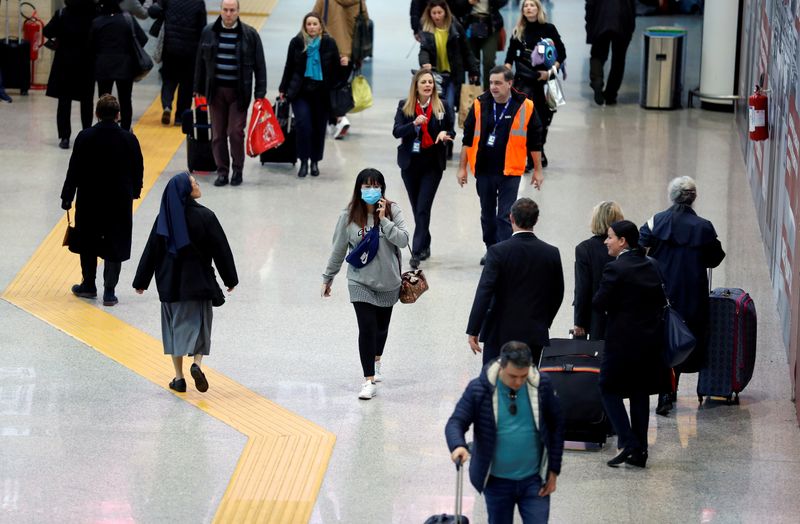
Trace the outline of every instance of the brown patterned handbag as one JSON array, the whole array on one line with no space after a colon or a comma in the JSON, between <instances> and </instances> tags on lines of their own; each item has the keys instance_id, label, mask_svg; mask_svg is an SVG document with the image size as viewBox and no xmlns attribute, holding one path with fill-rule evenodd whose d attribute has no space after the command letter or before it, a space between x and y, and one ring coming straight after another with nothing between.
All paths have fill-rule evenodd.
<instances>
[{"instance_id":1,"label":"brown patterned handbag","mask_svg":"<svg viewBox=\"0 0 800 524\"><path fill-rule=\"evenodd\" d=\"M400 303L407 304L415 303L421 295L429 289L427 280L422 270L418 269L402 272L402 265L401 268L401 273ZM400 253L398 249L398 260L400 263Z\"/></svg>"}]
</instances>

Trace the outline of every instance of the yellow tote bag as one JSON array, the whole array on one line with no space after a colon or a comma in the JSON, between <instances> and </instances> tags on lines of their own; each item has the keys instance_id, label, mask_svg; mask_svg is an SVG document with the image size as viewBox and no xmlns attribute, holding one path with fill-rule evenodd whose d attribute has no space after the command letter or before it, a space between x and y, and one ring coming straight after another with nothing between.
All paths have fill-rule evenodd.
<instances>
[{"instance_id":1,"label":"yellow tote bag","mask_svg":"<svg viewBox=\"0 0 800 524\"><path fill-rule=\"evenodd\" d=\"M373 105L373 101L371 89L367 80L363 75L357 75L352 81L351 85L354 104L354 108L349 113L356 113L365 110Z\"/></svg>"}]
</instances>

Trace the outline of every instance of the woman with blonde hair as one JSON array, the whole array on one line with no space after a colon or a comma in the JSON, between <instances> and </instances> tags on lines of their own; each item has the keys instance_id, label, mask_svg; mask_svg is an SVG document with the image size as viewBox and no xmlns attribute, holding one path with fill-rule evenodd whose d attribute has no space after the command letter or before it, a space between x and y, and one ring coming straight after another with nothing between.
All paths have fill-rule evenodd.
<instances>
[{"instance_id":1,"label":"woman with blonde hair","mask_svg":"<svg viewBox=\"0 0 800 524\"><path fill-rule=\"evenodd\" d=\"M543 127L542 144L546 142L548 129L553 117L553 112L546 103L544 87L548 79L557 74L566 58L566 50L562 40L555 26L547 21L546 13L540 0L524 0L521 5L520 17L512 32L505 61L506 68L515 70L514 88L525 93L528 98L532 100ZM552 39L557 52L557 60L550 69L542 65L532 66L531 54L539 41L546 38ZM542 149L542 166L547 167L549 161Z\"/></svg>"},{"instance_id":2,"label":"woman with blonde hair","mask_svg":"<svg viewBox=\"0 0 800 524\"><path fill-rule=\"evenodd\" d=\"M588 335L593 340L603 340L605 336L606 317L592 308L592 299L599 287L604 268L613 258L608 254L608 250L604 243L607 237L607 232L610 225L624 219L622 209L615 201L602 201L593 208L590 228L593 236L577 245L575 251L574 321L573 333L577 337L582 337Z\"/></svg>"},{"instance_id":3,"label":"woman with blonde hair","mask_svg":"<svg viewBox=\"0 0 800 524\"><path fill-rule=\"evenodd\" d=\"M455 137L453 108L447 104L443 104L436 90L433 74L426 69L421 69L413 76L407 98L399 102L395 117L393 136L402 140L398 148L397 162L410 200L415 222L412 251L411 266L416 269L422 261L430 257L431 237L429 227L433 201L445 168L447 144L451 143Z\"/></svg>"},{"instance_id":4,"label":"woman with blonde hair","mask_svg":"<svg viewBox=\"0 0 800 524\"><path fill-rule=\"evenodd\" d=\"M445 0L431 0L423 12L421 18L420 46L419 59L420 66L430 70L434 68L442 77L442 97L449 107L454 107L459 96L460 88L464 81L465 70L469 72L470 80L477 83L480 69L478 63L470 49L464 29L453 16L448 5Z\"/></svg>"},{"instance_id":5,"label":"woman with blonde hair","mask_svg":"<svg viewBox=\"0 0 800 524\"><path fill-rule=\"evenodd\" d=\"M304 16L300 32L290 41L285 68L279 88L280 98L289 100L292 105L297 133L297 155L300 160L299 177L305 177L309 172L309 159L311 176L319 176L318 163L323 157L326 128L330 106L330 91L337 83L341 74L339 52L336 42L328 35L322 20L318 15L312 12Z\"/></svg>"}]
</instances>

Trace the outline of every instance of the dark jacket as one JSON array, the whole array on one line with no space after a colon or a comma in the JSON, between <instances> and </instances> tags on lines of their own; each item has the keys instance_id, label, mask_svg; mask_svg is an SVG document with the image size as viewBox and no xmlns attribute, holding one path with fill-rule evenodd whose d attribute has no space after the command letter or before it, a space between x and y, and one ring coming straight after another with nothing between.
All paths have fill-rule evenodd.
<instances>
[{"instance_id":1,"label":"dark jacket","mask_svg":"<svg viewBox=\"0 0 800 524\"><path fill-rule=\"evenodd\" d=\"M618 36L626 36L629 40L632 36L635 29L636 0L586 0L585 11L586 43L591 45L595 38L608 33Z\"/></svg>"},{"instance_id":2,"label":"dark jacket","mask_svg":"<svg viewBox=\"0 0 800 524\"><path fill-rule=\"evenodd\" d=\"M75 198L75 235L70 246L71 251L83 254L93 254L110 261L123 261L130 258L132 231L132 201L139 198L143 183L143 159L139 143L134 135L113 122L99 122L92 127L81 131L76 137L60 199L71 202Z\"/></svg>"},{"instance_id":3,"label":"dark jacket","mask_svg":"<svg viewBox=\"0 0 800 524\"><path fill-rule=\"evenodd\" d=\"M457 21L453 21L450 27L447 43L447 54L450 67L450 77L452 82L459 85L463 83L465 70L472 76L478 77L480 73L480 66L469 46L464 30ZM437 54L435 36L432 32L422 31L420 37L419 65L430 64L432 68L437 68Z\"/></svg>"},{"instance_id":4,"label":"dark jacket","mask_svg":"<svg viewBox=\"0 0 800 524\"><path fill-rule=\"evenodd\" d=\"M303 91L307 61L307 53L304 49L305 44L302 36L298 35L292 38L289 44L286 62L281 82L279 88L279 92L283 93L290 101L295 99ZM335 42L329 35L323 35L319 48L322 71L322 90L329 90L340 81L341 71L339 51ZM328 93L324 92L315 94L328 100ZM308 83L306 87L314 84Z\"/></svg>"},{"instance_id":5,"label":"dark jacket","mask_svg":"<svg viewBox=\"0 0 800 524\"><path fill-rule=\"evenodd\" d=\"M614 260L614 257L610 256L604 243L606 235L596 235L577 245L575 251L575 278L574 301L574 325L584 328L589 335L591 340L600 340L604 339L606 327L606 314L593 309L592 300L599 287L605 265Z\"/></svg>"},{"instance_id":6,"label":"dark jacket","mask_svg":"<svg viewBox=\"0 0 800 524\"><path fill-rule=\"evenodd\" d=\"M471 425L473 426L473 439L469 472L471 482L478 492L482 493L489 476L497 438L496 413L496 387L500 365L498 359L484 367L479 377L469 383L445 427L445 434L448 447L451 452L459 447L467 447L465 435ZM562 414L560 403L549 378L545 375L540 375L535 366L531 366L527 386L532 407L534 398L538 398L539 411L533 410L533 417L543 445L539 475L545 482L549 471L560 474L562 461L564 437L564 418Z\"/></svg>"},{"instance_id":7,"label":"dark jacket","mask_svg":"<svg viewBox=\"0 0 800 524\"><path fill-rule=\"evenodd\" d=\"M413 33L418 34L421 30L421 17L430 0L412 0L410 4L410 22ZM456 20L463 21L466 16L470 11L472 6L470 5L468 0L446 0L453 16Z\"/></svg>"},{"instance_id":8,"label":"dark jacket","mask_svg":"<svg viewBox=\"0 0 800 524\"><path fill-rule=\"evenodd\" d=\"M156 233L157 219L154 224L139 264L133 283L134 289L147 289L154 274L159 295L160 302L175 302L199 300L210 300L220 291L212 264L212 260L218 271L223 282L227 288L234 288L239 283L232 253L225 234L215 214L192 199L186 206L185 216L191 244L181 249L175 257L167 252L166 238Z\"/></svg>"},{"instance_id":9,"label":"dark jacket","mask_svg":"<svg viewBox=\"0 0 800 524\"><path fill-rule=\"evenodd\" d=\"M164 27L164 33L163 52L170 57L194 61L196 56L202 30L207 24L207 14L204 0L160 0L159 3L152 4L148 10L149 15L157 20L163 21Z\"/></svg>"},{"instance_id":10,"label":"dark jacket","mask_svg":"<svg viewBox=\"0 0 800 524\"><path fill-rule=\"evenodd\" d=\"M407 100L403 99L399 102L394 121L393 134L394 138L401 138L401 142L398 146L397 162L400 169L406 169L410 167L413 154L413 145L420 131L414 124L415 117L407 117L402 110ZM441 131L446 131L450 137L455 137L453 109L443 103L444 111L440 116L432 112L432 117L428 124L428 132L434 142ZM444 171L446 164L446 142L441 142L430 147L435 150L437 166L440 172Z\"/></svg>"},{"instance_id":11,"label":"dark jacket","mask_svg":"<svg viewBox=\"0 0 800 524\"><path fill-rule=\"evenodd\" d=\"M244 23L239 18L237 28L239 35L236 52L239 68L239 79L237 89L237 106L242 111L246 111L249 107L252 96L257 99L266 97L267 85L267 72L261 39L257 31L252 27ZM208 25L203 29L196 60L194 91L200 95L206 96L209 103L213 103L215 92L215 66L219 35L222 25L221 19L219 16L216 21Z\"/></svg>"},{"instance_id":12,"label":"dark jacket","mask_svg":"<svg viewBox=\"0 0 800 524\"><path fill-rule=\"evenodd\" d=\"M56 98L68 98L73 100L92 99L94 87L93 58L89 45L89 34L95 14L94 3L88 0L70 2L68 6L58 10L45 27L43 32L44 36L55 41L57 46L55 52L45 95Z\"/></svg>"},{"instance_id":13,"label":"dark jacket","mask_svg":"<svg viewBox=\"0 0 800 524\"><path fill-rule=\"evenodd\" d=\"M549 329L563 300L564 290L563 270L558 249L540 240L531 232L515 233L510 239L488 247L485 264L476 292L466 331L468 335L480 335L486 346L499 350L504 343L514 340L524 342L532 347L549 345Z\"/></svg>"},{"instance_id":14,"label":"dark jacket","mask_svg":"<svg viewBox=\"0 0 800 524\"><path fill-rule=\"evenodd\" d=\"M498 31L504 26L502 14L499 11L508 4L508 0L489 0L489 8L491 21L490 32ZM465 27L468 28L470 23L478 19L470 14L473 6L470 5L468 13L465 19Z\"/></svg>"},{"instance_id":15,"label":"dark jacket","mask_svg":"<svg viewBox=\"0 0 800 524\"><path fill-rule=\"evenodd\" d=\"M663 309L666 303L657 269L640 248L626 252L605 266L600 286L593 299L593 305L598 311L607 313L607 321L604 350L599 379L599 384L602 391L621 395L626 397L639 393L655 394L669 391L671 387L669 371L662 359L662 346L664 338L664 330L662 320Z\"/></svg>"},{"instance_id":16,"label":"dark jacket","mask_svg":"<svg viewBox=\"0 0 800 524\"><path fill-rule=\"evenodd\" d=\"M93 21L90 36L90 45L95 58L94 67L94 75L96 80L132 80L139 72L138 61L134 53L134 32L139 43L144 46L148 40L147 36L134 18L129 13L115 13L97 16Z\"/></svg>"},{"instance_id":17,"label":"dark jacket","mask_svg":"<svg viewBox=\"0 0 800 524\"><path fill-rule=\"evenodd\" d=\"M696 348L685 362L676 368L682 372L697 372L704 366L707 343L708 315L708 287L707 268L717 267L726 256L711 222L698 216L691 207L683 205L675 205L670 208L657 214L640 228L640 245L650 248L649 254L658 261L671 303L682 316L698 341Z\"/></svg>"},{"instance_id":18,"label":"dark jacket","mask_svg":"<svg viewBox=\"0 0 800 524\"><path fill-rule=\"evenodd\" d=\"M515 86L520 79L525 83L534 82L545 83L538 79L538 71L543 71L547 69L544 65L532 66L531 59L531 54L537 43L544 38L552 39L557 52L557 61L562 65L566 59L566 50L559 33L553 24L535 22L526 24L522 40L514 37L510 38L504 63L513 65L515 73Z\"/></svg>"}]
</instances>

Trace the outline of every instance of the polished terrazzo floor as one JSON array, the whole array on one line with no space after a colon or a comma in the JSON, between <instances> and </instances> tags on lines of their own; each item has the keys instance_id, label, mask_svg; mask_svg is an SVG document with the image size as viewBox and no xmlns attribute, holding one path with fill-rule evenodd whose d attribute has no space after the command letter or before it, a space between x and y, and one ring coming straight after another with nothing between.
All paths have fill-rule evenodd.
<instances>
[{"instance_id":1,"label":"polished terrazzo floor","mask_svg":"<svg viewBox=\"0 0 800 524\"><path fill-rule=\"evenodd\" d=\"M375 166L388 177L388 194L411 214L396 165L391 126L397 100L405 96L416 53L407 23L407 2L369 2L376 27L375 60L364 72L371 77L375 101L371 109L351 117L351 133L344 141L328 141L319 179L298 179L290 166L264 166L248 159L242 187L214 188L209 177L201 177L204 204L218 213L236 255L241 284L215 316L212 355L204 362L249 388L337 434L337 441L311 523L423 522L428 515L452 510L454 472L444 443L443 426L466 383L479 370L480 362L468 349L464 332L482 256L478 203L473 184L458 188L454 163L448 166L432 213L433 257L423 265L432 287L417 305L395 307L378 398L365 402L356 399L360 378L354 317L343 278L336 279L331 300L319 299L319 286L336 217L347 201L356 171ZM568 48L567 104L555 117L546 149L551 163L541 192L523 183L519 194L534 198L543 210L535 233L561 250L568 294L553 326L553 336L564 336L571 325L573 247L587 236L590 207L602 199L616 199L637 224L667 206L665 184L675 175L695 176L700 190L696 210L714 223L728 256L714 275L714 284L745 287L755 299L759 312L759 352L755 376L736 407L710 403L698 409L691 375L682 384L677 410L668 418L651 418L649 463L646 471L612 470L604 464L614 451L568 452L551 507L552 522L796 522L800 504L796 496L800 465L800 437L790 396L788 372L760 237L732 116L698 110L651 112L638 108L639 63L638 36L628 56L628 72L618 106L599 108L591 102L587 84L588 48L584 43L582 1L558 0L551 12ZM5 301L0 305L0 522L211 522L245 443L242 435ZM51 229L63 219L58 197L70 153L56 148L55 101L36 93L0 106L0 288L5 288ZM160 334L156 293L138 297L128 286L158 207L158 197L167 179L186 164L182 147L135 217L134 260L124 264L115 316L156 337ZM287 44L312 2L281 1L261 31L268 65L269 98L276 96ZM159 92L153 76L135 87L134 117L140 116ZM467 485L464 507L473 522L486 522L483 500ZM685 23L699 39L698 18L639 19L638 28L661 23ZM694 87L698 77L696 51L690 51L686 85Z\"/></svg>"}]
</instances>

